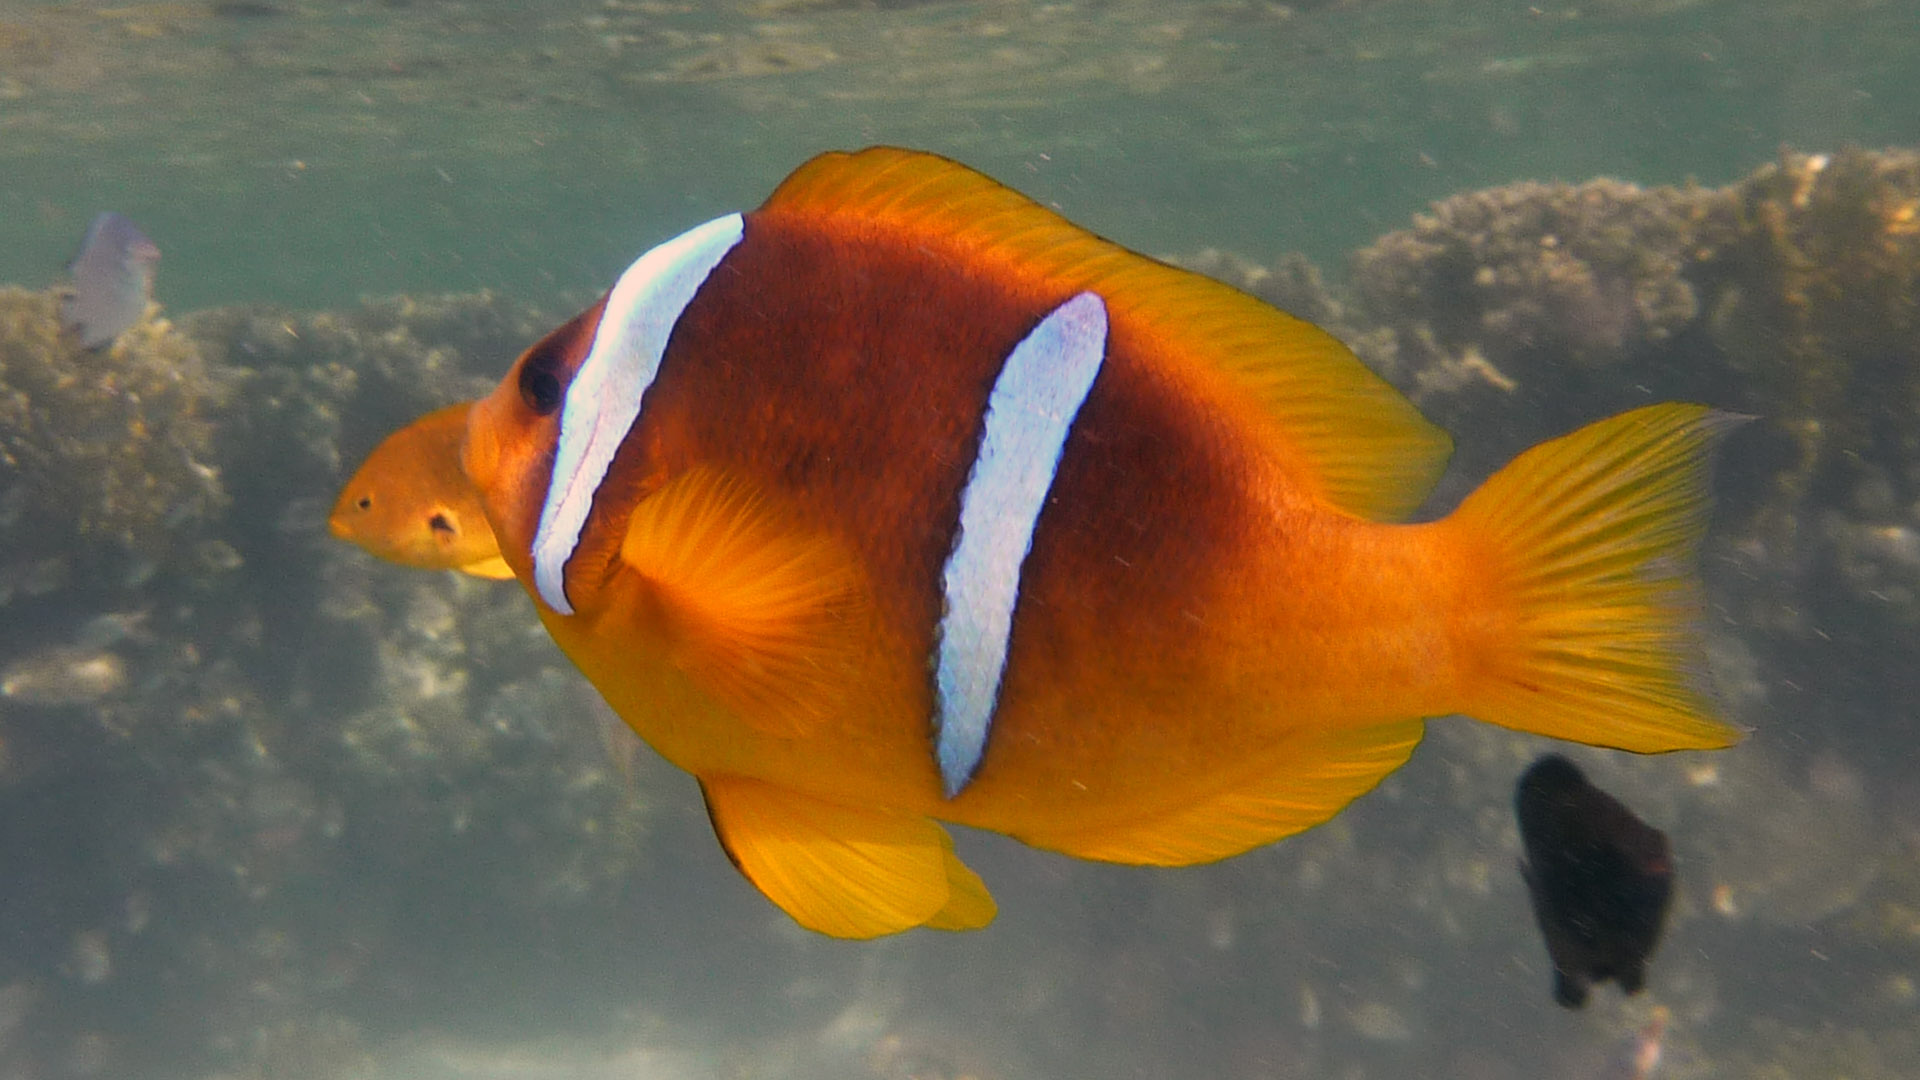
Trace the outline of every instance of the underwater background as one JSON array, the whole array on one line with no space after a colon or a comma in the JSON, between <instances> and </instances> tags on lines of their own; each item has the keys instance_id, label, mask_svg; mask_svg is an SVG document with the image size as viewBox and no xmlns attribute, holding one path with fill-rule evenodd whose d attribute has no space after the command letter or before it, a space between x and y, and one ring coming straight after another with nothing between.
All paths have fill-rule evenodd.
<instances>
[{"instance_id":1,"label":"underwater background","mask_svg":"<svg viewBox=\"0 0 1920 1080\"><path fill-rule=\"evenodd\" d=\"M1091 1078L1582 1080L1920 1076L1920 107L1920 6L1903 0L1465 0L994 2L736 0L0 3L0 1078L578 1078L920 1080ZM1437 720L1410 764L1324 827L1216 866L1156 871L1085 864L978 833L957 838L1002 905L987 931L844 943L801 932L726 864L691 780L641 750L549 642L517 586L386 566L324 534L325 507L381 436L429 408L487 390L521 348L592 299L643 249L715 214L751 207L813 152L883 141L954 155L1121 243L1218 276L1334 330L1458 441L1436 511L1534 441L1650 399L1695 399L1762 417L1727 444L1704 561L1714 678L1748 740L1730 751L1651 758L1563 746L1460 720ZM1560 1009L1517 865L1512 782L1552 747L1673 838L1678 894L1644 994ZM61 331L56 288L95 212L126 213L161 248L154 311L109 349L88 353Z\"/></svg>"}]
</instances>

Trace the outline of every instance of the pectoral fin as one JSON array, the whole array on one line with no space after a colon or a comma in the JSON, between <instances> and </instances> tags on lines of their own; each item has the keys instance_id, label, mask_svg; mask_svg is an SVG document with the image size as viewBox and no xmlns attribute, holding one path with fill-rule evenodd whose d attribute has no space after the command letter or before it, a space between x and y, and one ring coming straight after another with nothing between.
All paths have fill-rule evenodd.
<instances>
[{"instance_id":1,"label":"pectoral fin","mask_svg":"<svg viewBox=\"0 0 1920 1080\"><path fill-rule=\"evenodd\" d=\"M751 485L712 469L697 469L679 477L635 505L619 557L655 587L676 631L674 662L751 725L777 737L798 738L837 709L856 676L866 608L859 574L845 548L801 522Z\"/></svg>"},{"instance_id":2,"label":"pectoral fin","mask_svg":"<svg viewBox=\"0 0 1920 1080\"><path fill-rule=\"evenodd\" d=\"M978 877L957 860L945 829L922 815L849 807L754 780L721 776L701 780L709 812L720 840L735 865L771 900L803 927L840 938L870 938L928 924L945 929L971 929L991 921L994 904Z\"/></svg>"}]
</instances>

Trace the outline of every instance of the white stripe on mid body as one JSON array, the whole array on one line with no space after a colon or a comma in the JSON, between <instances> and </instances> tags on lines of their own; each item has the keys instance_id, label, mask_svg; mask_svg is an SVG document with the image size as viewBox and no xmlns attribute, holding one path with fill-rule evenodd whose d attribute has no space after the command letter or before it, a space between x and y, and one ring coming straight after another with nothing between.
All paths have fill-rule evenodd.
<instances>
[{"instance_id":1,"label":"white stripe on mid body","mask_svg":"<svg viewBox=\"0 0 1920 1080\"><path fill-rule=\"evenodd\" d=\"M936 758L947 798L956 797L972 777L983 756L1006 662L1020 575L1069 432L1104 361L1107 332L1106 308L1098 295L1087 291L1070 299L1049 313L1009 354L989 396L979 451L962 493L958 535L943 572L944 613L936 630L935 675Z\"/></svg>"},{"instance_id":2,"label":"white stripe on mid body","mask_svg":"<svg viewBox=\"0 0 1920 1080\"><path fill-rule=\"evenodd\" d=\"M549 488L532 547L535 584L541 598L560 615L574 614L565 590L564 567L576 549L595 494L641 408L643 397L655 377L676 321L718 263L743 238L743 217L736 213L706 223L647 251L624 272L610 293L588 354L567 389Z\"/></svg>"}]
</instances>

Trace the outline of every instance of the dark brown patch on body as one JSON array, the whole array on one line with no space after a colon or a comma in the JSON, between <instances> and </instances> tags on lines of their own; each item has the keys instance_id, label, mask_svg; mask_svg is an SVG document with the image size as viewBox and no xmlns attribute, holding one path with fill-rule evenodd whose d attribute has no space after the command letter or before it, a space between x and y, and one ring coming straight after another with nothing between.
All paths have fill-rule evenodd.
<instances>
[{"instance_id":1,"label":"dark brown patch on body","mask_svg":"<svg viewBox=\"0 0 1920 1080\"><path fill-rule=\"evenodd\" d=\"M589 559L588 547L619 544L626 507L662 482L696 464L713 465L763 486L850 542L872 575L886 623L930 648L932 629L940 614L939 571L951 550L961 491L978 447L985 402L1005 356L1051 306L1047 298L965 271L934 253L881 234L842 236L788 216L749 214L744 239L722 261L681 315L639 419L603 483L576 561ZM610 528L608 508L623 521Z\"/></svg>"},{"instance_id":2,"label":"dark brown patch on body","mask_svg":"<svg viewBox=\"0 0 1920 1080\"><path fill-rule=\"evenodd\" d=\"M1231 679L1214 668L1222 640L1242 633L1260 579L1248 573L1253 546L1274 542L1272 517L1254 501L1272 468L1252 450L1245 432L1220 414L1215 403L1157 363L1137 337L1117 322L1111 329L1108 359L1069 436L1023 572L995 729L978 774L983 781L1010 764L1021 774L1040 761L1082 762L1090 729L1101 744L1175 753L1182 744L1216 744L1220 733L1210 725L1190 725L1184 718L1208 712L1199 692L1235 690ZM1125 686L1136 717L1151 717L1152 730L1118 732L1114 713L1099 707Z\"/></svg>"},{"instance_id":3,"label":"dark brown patch on body","mask_svg":"<svg viewBox=\"0 0 1920 1080\"><path fill-rule=\"evenodd\" d=\"M617 560L627 507L694 464L713 464L764 486L851 543L872 576L883 617L930 673L934 630L942 612L941 571L953 548L961 495L979 447L987 398L1009 352L1072 291L995 264L971 265L900 230L763 212L747 216L744 240L728 253L682 314L639 419L604 481L568 576ZM1161 673L1198 670L1209 628L1190 623L1211 613L1231 562L1258 531L1247 485L1253 453L1243 431L1218 415L1192 380L1158 362L1140 336L1115 323L1105 364L1069 437L1022 576L1003 702L1027 684L1105 690L1129 675L1112 667L1116 657L1152 654ZM1068 732L1017 730L1019 739L1072 739ZM1055 713L1042 711L1031 722L1048 725Z\"/></svg>"}]
</instances>

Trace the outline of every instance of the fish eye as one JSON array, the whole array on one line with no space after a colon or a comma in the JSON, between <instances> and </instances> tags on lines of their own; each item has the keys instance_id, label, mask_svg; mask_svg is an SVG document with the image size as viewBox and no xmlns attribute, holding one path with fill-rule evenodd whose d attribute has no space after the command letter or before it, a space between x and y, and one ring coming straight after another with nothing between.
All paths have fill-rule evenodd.
<instances>
[{"instance_id":1,"label":"fish eye","mask_svg":"<svg viewBox=\"0 0 1920 1080\"><path fill-rule=\"evenodd\" d=\"M363 495L357 500L356 505L358 509L363 510L371 509L373 501L370 495Z\"/></svg>"},{"instance_id":2,"label":"fish eye","mask_svg":"<svg viewBox=\"0 0 1920 1080\"><path fill-rule=\"evenodd\" d=\"M453 533L457 531L444 513L436 512L430 518L428 523L431 530L438 532Z\"/></svg>"},{"instance_id":3,"label":"fish eye","mask_svg":"<svg viewBox=\"0 0 1920 1080\"><path fill-rule=\"evenodd\" d=\"M550 354L540 353L527 358L521 369L519 380L519 386L524 402L536 414L544 416L552 413L560 406L563 394L561 382L554 369L557 365L557 359Z\"/></svg>"}]
</instances>

